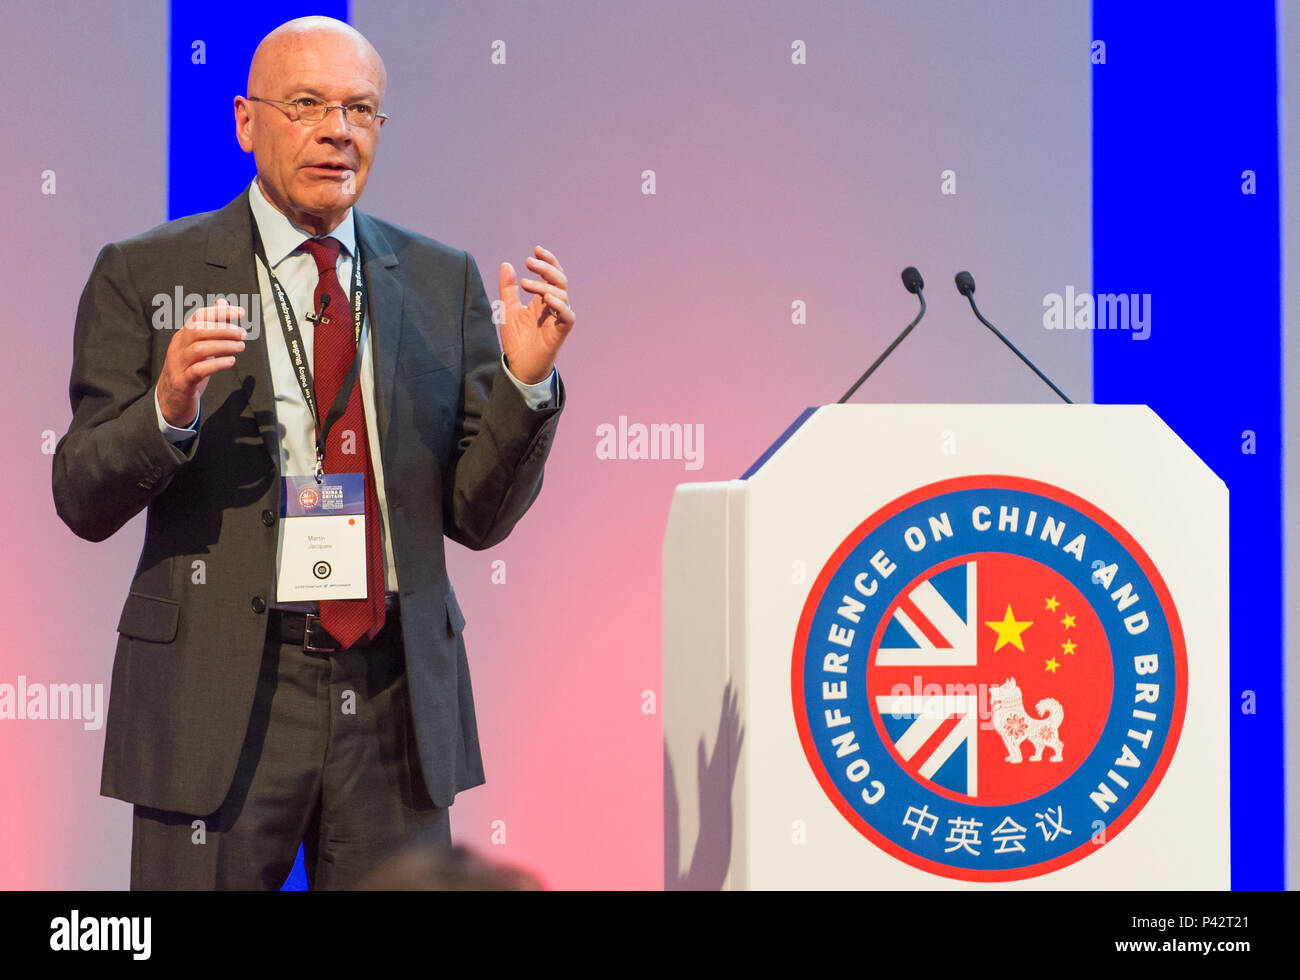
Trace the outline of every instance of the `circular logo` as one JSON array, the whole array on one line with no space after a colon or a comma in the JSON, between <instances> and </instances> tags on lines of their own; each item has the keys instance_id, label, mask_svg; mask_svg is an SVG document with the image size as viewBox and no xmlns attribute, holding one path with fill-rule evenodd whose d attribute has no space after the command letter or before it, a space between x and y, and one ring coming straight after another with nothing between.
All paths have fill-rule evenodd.
<instances>
[{"instance_id":1,"label":"circular logo","mask_svg":"<svg viewBox=\"0 0 1300 980\"><path fill-rule=\"evenodd\" d=\"M312 570L315 577L322 580L328 578L332 572L332 566L327 562L323 560L315 562Z\"/></svg>"},{"instance_id":2,"label":"circular logo","mask_svg":"<svg viewBox=\"0 0 1300 980\"><path fill-rule=\"evenodd\" d=\"M804 606L794 647L792 685L795 718L809 763L831 801L851 824L882 849L911 865L950 878L990 881L1030 878L1085 858L1126 826L1154 792L1175 750L1186 706L1187 652L1169 591L1148 556L1119 524L1086 500L1045 483L1005 475L952 479L918 489L881 508L851 533L823 567Z\"/></svg>"},{"instance_id":3,"label":"circular logo","mask_svg":"<svg viewBox=\"0 0 1300 980\"><path fill-rule=\"evenodd\" d=\"M303 487L298 494L298 501L300 506L305 510L312 510L319 506L320 502L320 494L315 488L309 487Z\"/></svg>"}]
</instances>

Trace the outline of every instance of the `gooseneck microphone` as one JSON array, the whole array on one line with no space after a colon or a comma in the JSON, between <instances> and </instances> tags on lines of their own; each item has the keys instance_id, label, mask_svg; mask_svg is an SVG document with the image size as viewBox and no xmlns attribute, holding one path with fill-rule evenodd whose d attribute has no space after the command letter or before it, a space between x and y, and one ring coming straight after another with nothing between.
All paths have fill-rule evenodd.
<instances>
[{"instance_id":1,"label":"gooseneck microphone","mask_svg":"<svg viewBox=\"0 0 1300 980\"><path fill-rule=\"evenodd\" d=\"M1006 337L989 321L981 314L974 300L975 284L974 279L968 271L960 271L955 278L956 286L960 294L967 298L976 317L990 330L1048 385L1064 402L1072 404L1071 400L1048 378Z\"/></svg>"},{"instance_id":2,"label":"gooseneck microphone","mask_svg":"<svg viewBox=\"0 0 1300 980\"><path fill-rule=\"evenodd\" d=\"M914 267L909 266L901 272L902 281L907 291L917 296L920 303L920 310L917 315L837 402L841 404L845 403L892 352L919 322L926 312L926 305L923 293L924 284L920 272Z\"/></svg>"}]
</instances>

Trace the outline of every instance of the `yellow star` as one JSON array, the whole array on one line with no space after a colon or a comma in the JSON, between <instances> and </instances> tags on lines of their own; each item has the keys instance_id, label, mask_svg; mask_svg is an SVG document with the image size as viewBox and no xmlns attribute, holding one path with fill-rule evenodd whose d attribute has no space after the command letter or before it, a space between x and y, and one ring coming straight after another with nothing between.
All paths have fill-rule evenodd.
<instances>
[{"instance_id":1,"label":"yellow star","mask_svg":"<svg viewBox=\"0 0 1300 980\"><path fill-rule=\"evenodd\" d=\"M1075 626L1075 616L1073 615L1067 614L1061 621L1066 630Z\"/></svg>"},{"instance_id":2,"label":"yellow star","mask_svg":"<svg viewBox=\"0 0 1300 980\"><path fill-rule=\"evenodd\" d=\"M1053 657L1045 662L1045 670L1055 673L1060 664Z\"/></svg>"},{"instance_id":3,"label":"yellow star","mask_svg":"<svg viewBox=\"0 0 1300 980\"><path fill-rule=\"evenodd\" d=\"M1070 655L1074 653L1076 645L1071 641L1067 641L1062 644L1063 652Z\"/></svg>"},{"instance_id":4,"label":"yellow star","mask_svg":"<svg viewBox=\"0 0 1300 980\"><path fill-rule=\"evenodd\" d=\"M1049 611L1055 611L1060 602L1053 596L1046 600L1046 609Z\"/></svg>"},{"instance_id":5,"label":"yellow star","mask_svg":"<svg viewBox=\"0 0 1300 980\"><path fill-rule=\"evenodd\" d=\"M1013 645L1023 652L1025 650L1021 636L1024 630L1033 625L1032 622L1019 622L1015 620L1010 604L1008 605L1003 621L988 621L985 625L994 629L999 634L994 653L1008 643Z\"/></svg>"}]
</instances>

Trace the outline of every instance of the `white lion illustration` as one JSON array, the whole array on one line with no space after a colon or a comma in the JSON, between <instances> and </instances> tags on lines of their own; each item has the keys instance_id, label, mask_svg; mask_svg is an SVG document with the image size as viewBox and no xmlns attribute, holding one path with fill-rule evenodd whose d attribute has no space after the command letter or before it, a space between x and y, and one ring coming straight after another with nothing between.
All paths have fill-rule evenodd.
<instances>
[{"instance_id":1,"label":"white lion illustration","mask_svg":"<svg viewBox=\"0 0 1300 980\"><path fill-rule=\"evenodd\" d=\"M1029 717L1023 703L1022 693L1013 677L990 689L990 699L995 728L1008 749L1007 761L1015 764L1023 762L1020 745L1027 737L1033 744L1036 750L1029 761L1041 761L1044 748L1051 747L1055 754L1049 761L1061 762L1063 745L1059 737L1059 728L1064 716L1063 706L1054 698L1046 698L1037 702L1035 710L1044 717L1037 718Z\"/></svg>"}]
</instances>

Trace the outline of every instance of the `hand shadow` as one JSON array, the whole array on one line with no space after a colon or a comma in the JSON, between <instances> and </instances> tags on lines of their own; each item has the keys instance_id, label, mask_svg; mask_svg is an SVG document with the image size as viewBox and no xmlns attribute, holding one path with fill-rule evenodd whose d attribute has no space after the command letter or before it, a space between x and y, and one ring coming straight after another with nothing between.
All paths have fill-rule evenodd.
<instances>
[{"instance_id":1,"label":"hand shadow","mask_svg":"<svg viewBox=\"0 0 1300 980\"><path fill-rule=\"evenodd\" d=\"M708 754L704 738L700 739L697 749L697 774L700 824L690 865L685 873L680 872L680 809L676 791L675 772L666 741L664 747L665 890L719 890L724 883L730 864L732 816L731 800L744 733L737 705L737 694L729 681L723 692L717 733L712 755Z\"/></svg>"}]
</instances>

